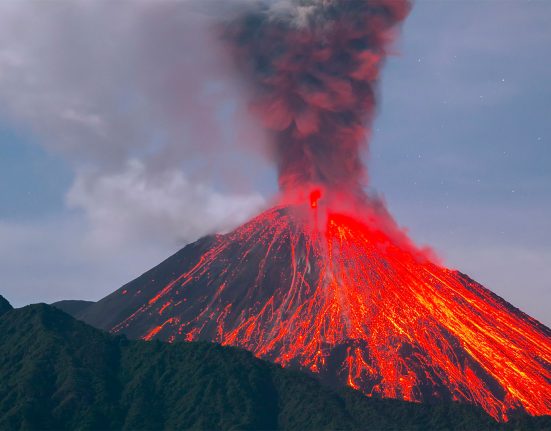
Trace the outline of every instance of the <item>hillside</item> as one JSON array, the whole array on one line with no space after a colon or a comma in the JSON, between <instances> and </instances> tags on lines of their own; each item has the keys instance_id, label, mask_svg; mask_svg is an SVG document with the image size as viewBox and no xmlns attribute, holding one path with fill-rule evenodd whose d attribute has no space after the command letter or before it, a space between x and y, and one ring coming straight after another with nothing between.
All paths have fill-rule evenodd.
<instances>
[{"instance_id":1,"label":"hillside","mask_svg":"<svg viewBox=\"0 0 551 431\"><path fill-rule=\"evenodd\" d=\"M12 310L12 306L11 305L5 298L0 295L0 316L7 312L8 311Z\"/></svg>"},{"instance_id":2,"label":"hillside","mask_svg":"<svg viewBox=\"0 0 551 431\"><path fill-rule=\"evenodd\" d=\"M49 304L77 318L82 313L89 307L96 303L92 301L78 300L62 300Z\"/></svg>"},{"instance_id":3,"label":"hillside","mask_svg":"<svg viewBox=\"0 0 551 431\"><path fill-rule=\"evenodd\" d=\"M437 429L462 430L511 429L506 425L497 424L480 409L463 405L422 405L393 400L369 399L350 389L337 393L320 385L315 379L295 371L287 370L258 359L243 350L203 342L170 344L159 342L130 341L123 337L115 337L91 327L48 305L39 304L8 311L0 317L0 429L301 429L331 429L418 430ZM536 423L523 422L518 429L543 429L549 418L538 418Z\"/></svg>"}]
</instances>

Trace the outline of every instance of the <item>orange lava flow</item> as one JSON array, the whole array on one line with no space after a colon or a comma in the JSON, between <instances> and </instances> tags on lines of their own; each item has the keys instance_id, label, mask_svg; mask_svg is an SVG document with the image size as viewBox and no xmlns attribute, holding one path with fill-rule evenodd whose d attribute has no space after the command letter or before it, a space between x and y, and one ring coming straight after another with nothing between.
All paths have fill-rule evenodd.
<instances>
[{"instance_id":1,"label":"orange lava flow","mask_svg":"<svg viewBox=\"0 0 551 431\"><path fill-rule=\"evenodd\" d=\"M230 234L218 236L206 250L167 286L163 286L128 317L113 328L113 332L123 332L140 321L148 327L140 332L143 339L209 340L248 349L258 356L286 366L299 366L329 382L346 384L368 395L422 401L438 399L459 401L479 405L496 419L505 420L512 411L520 410L535 415L551 414L551 331L463 274L440 266L401 245L375 223L366 223L348 215L329 211L323 219L324 229L319 231L285 207L267 211ZM317 213L319 195L309 202Z\"/></svg>"}]
</instances>

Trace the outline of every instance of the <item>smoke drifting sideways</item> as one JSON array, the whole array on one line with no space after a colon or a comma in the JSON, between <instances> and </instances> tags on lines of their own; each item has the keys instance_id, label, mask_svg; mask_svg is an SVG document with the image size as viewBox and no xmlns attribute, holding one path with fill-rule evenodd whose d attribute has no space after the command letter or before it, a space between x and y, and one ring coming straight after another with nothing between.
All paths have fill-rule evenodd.
<instances>
[{"instance_id":1,"label":"smoke drifting sideways","mask_svg":"<svg viewBox=\"0 0 551 431\"><path fill-rule=\"evenodd\" d=\"M363 196L362 188L367 182L366 169L360 156L367 145L369 129L375 111L378 76L397 28L411 10L409 0L296 0L292 2L258 2L227 23L223 29L223 37L229 45L238 70L246 82L250 93L252 110L269 134L272 156L276 159L280 189L285 193L317 185L327 190Z\"/></svg>"}]
</instances>

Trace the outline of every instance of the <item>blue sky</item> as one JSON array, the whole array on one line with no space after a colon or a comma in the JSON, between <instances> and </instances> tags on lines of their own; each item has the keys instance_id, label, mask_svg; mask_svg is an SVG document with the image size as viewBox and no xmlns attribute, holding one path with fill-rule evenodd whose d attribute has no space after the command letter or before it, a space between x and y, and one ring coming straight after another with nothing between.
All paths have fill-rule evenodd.
<instances>
[{"instance_id":1,"label":"blue sky","mask_svg":"<svg viewBox=\"0 0 551 431\"><path fill-rule=\"evenodd\" d=\"M69 166L62 158L48 152L38 145L33 137L25 136L25 134L8 125L0 126L0 172L2 172L2 182L0 182L0 216L4 221L8 220L13 221L25 219L32 220L41 218L48 214L56 214L64 211L64 193L70 186L73 177Z\"/></svg>"},{"instance_id":2,"label":"blue sky","mask_svg":"<svg viewBox=\"0 0 551 431\"><path fill-rule=\"evenodd\" d=\"M185 244L210 231L230 228L258 210L276 190L275 173L262 153L241 143L260 138L255 126L238 117L236 89L222 75L208 37L198 31L196 46L182 46L182 22L189 23L189 16L179 21L170 10L145 11L129 3L113 8L99 5L65 7L58 4L5 6L0 9L0 165L0 292L16 305L67 298L99 299L163 259ZM551 325L551 103L551 2L542 1L417 1L405 25L394 56L387 62L381 84L380 107L367 160L371 187L383 196L400 225L407 227L417 243L432 245L449 266L459 269L546 324ZM162 34L152 31L161 21L166 29ZM189 59L180 60L180 52L189 52ZM203 86L207 79L220 85Z\"/></svg>"}]
</instances>

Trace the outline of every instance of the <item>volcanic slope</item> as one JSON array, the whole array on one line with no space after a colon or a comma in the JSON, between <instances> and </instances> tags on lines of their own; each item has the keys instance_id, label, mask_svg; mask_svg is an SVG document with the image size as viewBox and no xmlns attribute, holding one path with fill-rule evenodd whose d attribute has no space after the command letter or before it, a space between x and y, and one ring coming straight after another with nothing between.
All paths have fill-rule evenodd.
<instances>
[{"instance_id":1,"label":"volcanic slope","mask_svg":"<svg viewBox=\"0 0 551 431\"><path fill-rule=\"evenodd\" d=\"M535 418L524 415L507 424L499 424L477 407L452 403L424 405L395 400L368 399L356 391L345 389L336 392L324 387L315 379L296 371L288 370L253 357L251 352L204 342L180 343L145 342L107 334L74 319L56 308L42 303L7 311L0 319L0 430L36 429L41 430L154 430L158 429L321 430L445 430L534 430L551 429L551 417Z\"/></svg>"},{"instance_id":2,"label":"volcanic slope","mask_svg":"<svg viewBox=\"0 0 551 431\"><path fill-rule=\"evenodd\" d=\"M297 208L282 206L268 210L229 234L206 237L186 247L156 267L85 310L79 317L92 325L134 338L174 341L207 340L248 349L257 356L280 364L307 370L331 385L347 385L371 396L417 401L458 401L478 405L495 418L503 421L518 411L536 415L551 415L551 330L517 309L462 273L441 267L394 238L376 223L336 212L318 213L318 208L310 208L309 222L303 222Z\"/></svg>"}]
</instances>

